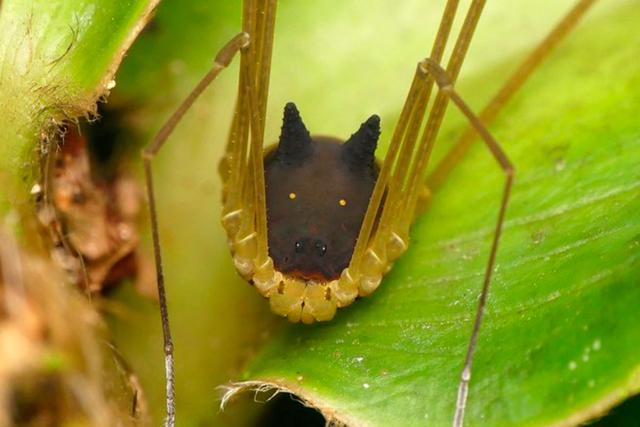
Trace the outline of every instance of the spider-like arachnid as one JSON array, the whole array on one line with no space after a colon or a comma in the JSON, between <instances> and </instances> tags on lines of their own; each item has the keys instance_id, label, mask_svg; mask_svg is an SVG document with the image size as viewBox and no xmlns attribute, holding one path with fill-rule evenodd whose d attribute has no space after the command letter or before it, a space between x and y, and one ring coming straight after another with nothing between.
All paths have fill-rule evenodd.
<instances>
[{"instance_id":1,"label":"spider-like arachnid","mask_svg":"<svg viewBox=\"0 0 640 427\"><path fill-rule=\"evenodd\" d=\"M294 103L285 105L281 134L277 146L264 147L265 120L276 10L276 0L248 0L244 2L242 31L219 51L213 67L164 126L143 153L151 217L165 347L167 383L167 426L175 423L173 363L173 348L166 305L151 169L151 161L183 115L201 93L231 61L238 52L241 57L239 82L235 112L225 154L220 166L223 183L223 221L236 268L269 301L273 311L293 322L328 321L334 317L336 310L374 292L397 258L408 248L411 224L427 205L431 193L455 166L470 144L471 136L464 138L443 161L427 184L426 168L449 101L469 119L471 132L479 135L505 174L504 188L480 294L479 303L462 369L453 424L462 426L475 346L487 298L503 223L514 175L514 166L485 127L544 57L573 26L594 1L581 0L507 82L485 111L476 116L453 88L461 68L485 2L481 0L472 1L445 66L441 65L458 9L458 1L448 0L429 58L419 61L385 158L377 162L375 152L380 130L380 119L373 114L346 140L311 135Z\"/></svg>"}]
</instances>

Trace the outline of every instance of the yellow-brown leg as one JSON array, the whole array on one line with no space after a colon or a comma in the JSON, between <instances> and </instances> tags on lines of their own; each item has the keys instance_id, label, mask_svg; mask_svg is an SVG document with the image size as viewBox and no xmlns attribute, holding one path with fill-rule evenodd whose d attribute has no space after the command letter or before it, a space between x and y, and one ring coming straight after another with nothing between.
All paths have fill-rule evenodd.
<instances>
[{"instance_id":1,"label":"yellow-brown leg","mask_svg":"<svg viewBox=\"0 0 640 427\"><path fill-rule=\"evenodd\" d=\"M499 212L488 262L486 266L482 288L471 335L465 358L459 386L453 425L458 427L463 425L464 413L467 397L474 352L485 307L490 285L492 273L494 269L496 255L504 221L505 214L511 191L514 175L514 168L498 142L490 134L480 120L471 110L454 89L452 80L436 61L426 59L421 64L424 70L435 78L441 93L450 98L453 102L467 118L473 128L479 135L504 172L506 177Z\"/></svg>"},{"instance_id":2,"label":"yellow-brown leg","mask_svg":"<svg viewBox=\"0 0 640 427\"><path fill-rule=\"evenodd\" d=\"M595 0L580 0L561 20L514 72L478 116L475 116L453 88L453 81L436 61L428 60L423 62L426 71L434 76L442 92L448 95L470 121L470 125L463 135L439 164L427 181L429 189L436 191L462 158L474 141L477 135L481 137L505 172L506 179L499 213L490 254L486 269L478 307L460 379L453 423L454 427L463 425L465 410L474 352L487 298L498 245L514 174L514 169L497 142L491 137L485 126L496 118L506 104L534 71L551 52L577 25L580 20L595 2Z\"/></svg>"},{"instance_id":3,"label":"yellow-brown leg","mask_svg":"<svg viewBox=\"0 0 640 427\"><path fill-rule=\"evenodd\" d=\"M485 305L513 177L513 168L497 143L453 90L453 83L459 72L484 5L484 1L475 1L471 5L445 72L439 64L446 37L439 34L434 45L434 52L438 53L435 59L422 61L418 66L410 92L392 141L392 146L383 166L372 201L378 205L370 206L359 240L349 271L359 283L359 293L365 295L375 290L385 269L407 246L409 229L415 218L415 213L431 152L449 100L453 101L470 120L474 128L480 133L507 176L504 192L491 251L485 274L481 297L460 383L454 422L455 427L462 425L474 350ZM434 79L440 89L436 96L420 141L416 141L422 121ZM447 17L446 11L441 28L448 36Z\"/></svg>"},{"instance_id":4,"label":"yellow-brown leg","mask_svg":"<svg viewBox=\"0 0 640 427\"><path fill-rule=\"evenodd\" d=\"M418 142L418 136L425 114L434 79L418 66L410 91L392 139L390 149L381 169L358 239L350 265L343 274L342 283L357 283L359 295L367 295L376 289L386 269L407 247L409 228L413 221L418 196L423 188L424 176L430 153L447 105L448 97L441 93L437 94L424 131ZM455 79L458 75L485 2L484 0L473 0L470 6L463 25L448 63L448 73ZM432 58L438 62L442 58L451 29L451 25L459 2L450 0L447 4L432 50Z\"/></svg>"},{"instance_id":5,"label":"yellow-brown leg","mask_svg":"<svg viewBox=\"0 0 640 427\"><path fill-rule=\"evenodd\" d=\"M215 59L213 67L198 84L168 120L150 143L142 151L149 209L152 231L153 245L160 310L164 342L166 385L166 413L165 426L170 427L175 426L175 396L173 358L173 345L170 327L165 289L155 198L152 176L152 160L162 147L182 117L194 102L223 69L227 67L237 52L249 45L249 37L247 33L240 33L228 42L219 52Z\"/></svg>"},{"instance_id":6,"label":"yellow-brown leg","mask_svg":"<svg viewBox=\"0 0 640 427\"><path fill-rule=\"evenodd\" d=\"M513 96L523 85L535 70L550 54L553 50L577 25L596 0L580 0L572 8L554 27L529 55L506 81L494 96L478 115L483 124L487 127L498 115ZM464 133L447 154L438 164L433 172L427 179L427 185L432 191L436 191L459 162L476 139L476 133L472 126L469 126Z\"/></svg>"},{"instance_id":7,"label":"yellow-brown leg","mask_svg":"<svg viewBox=\"0 0 640 427\"><path fill-rule=\"evenodd\" d=\"M270 70L277 2L273 0L246 0L243 6L243 30L251 36L253 43L242 53L237 103L226 155L221 165L221 171L224 185L223 194L223 225L228 235L237 270L246 278L253 281L259 289L273 282L274 271L272 262L268 255L267 228L263 156L263 143Z\"/></svg>"}]
</instances>

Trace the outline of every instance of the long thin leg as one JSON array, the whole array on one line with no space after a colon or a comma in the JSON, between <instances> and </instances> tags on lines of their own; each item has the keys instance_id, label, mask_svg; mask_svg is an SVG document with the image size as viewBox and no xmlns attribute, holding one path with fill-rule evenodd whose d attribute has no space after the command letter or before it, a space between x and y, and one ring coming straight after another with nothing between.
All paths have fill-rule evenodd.
<instances>
[{"instance_id":1,"label":"long thin leg","mask_svg":"<svg viewBox=\"0 0 640 427\"><path fill-rule=\"evenodd\" d=\"M417 131L413 138L404 138L408 127L419 127L423 118L419 113L420 109L424 113L429 97L432 85L424 81L419 70L417 69L391 141L389 151L386 156L378 177L353 253L350 270L356 270L369 241L379 209L391 175L398 156L408 156L413 152L409 146L414 144L417 137ZM441 58L447 43L458 5L458 0L448 0L431 52L431 57Z\"/></svg>"},{"instance_id":2,"label":"long thin leg","mask_svg":"<svg viewBox=\"0 0 640 427\"><path fill-rule=\"evenodd\" d=\"M434 77L442 93L446 94L468 119L472 127L480 136L506 175L501 203L488 262L485 271L483 284L471 335L466 354L458 390L453 426L458 427L463 425L464 414L472 368L473 357L489 291L492 273L494 268L496 255L504 221L505 213L510 195L514 176L514 168L499 144L487 130L481 121L471 110L454 89L452 81L444 70L434 61L427 59L422 62L424 70Z\"/></svg>"},{"instance_id":3,"label":"long thin leg","mask_svg":"<svg viewBox=\"0 0 640 427\"><path fill-rule=\"evenodd\" d=\"M406 206L396 217L396 223L394 227L403 239L407 239L410 225L414 222L418 199L425 177L426 169L429 163L434 145L447 108L449 98L440 90L436 96L431 110L419 145L416 154L414 162L408 176L410 177L405 193L407 201ZM470 6L466 17L446 68L448 74L454 82L460 71L485 3L485 1L473 1Z\"/></svg>"},{"instance_id":4,"label":"long thin leg","mask_svg":"<svg viewBox=\"0 0 640 427\"><path fill-rule=\"evenodd\" d=\"M369 243L369 238L373 230L374 224L383 199L383 193L388 192L386 199L387 209L383 209L383 218L378 222L383 225L389 222L390 212L389 205L396 204L397 195L406 173L430 96L434 81L425 80L420 70L416 70L413 80L390 144L390 148L379 174L356 244L352 258L350 268L351 272L356 272ZM446 47L458 6L458 0L449 0L446 5L430 56L440 61ZM382 248L377 248L378 252L382 252Z\"/></svg>"},{"instance_id":5,"label":"long thin leg","mask_svg":"<svg viewBox=\"0 0 640 427\"><path fill-rule=\"evenodd\" d=\"M270 70L277 4L277 0L245 0L243 11L243 30L251 35L252 44L242 55L240 67L240 79L238 91L238 100L226 153L222 163L223 189L223 213L222 222L228 236L236 268L241 274L258 286L275 274L271 260L268 255L266 205L264 174L263 143Z\"/></svg>"},{"instance_id":6,"label":"long thin leg","mask_svg":"<svg viewBox=\"0 0 640 427\"><path fill-rule=\"evenodd\" d=\"M253 179L254 187L254 193L253 204L255 212L255 225L257 252L255 261L258 268L268 262L266 203L266 196L265 192L263 146L267 99L268 99L270 70L275 23L275 17L277 4L277 0L260 0L258 4L257 16L263 19L258 26L260 30L260 46L256 46L255 57L256 61L249 64L255 77L255 91L250 91L249 101L251 113L251 138L250 163L254 173Z\"/></svg>"},{"instance_id":7,"label":"long thin leg","mask_svg":"<svg viewBox=\"0 0 640 427\"><path fill-rule=\"evenodd\" d=\"M249 44L249 36L245 33L240 33L233 38L219 51L212 68L187 97L165 124L150 143L143 149L142 154L144 166L147 193L151 223L158 292L164 344L166 384L166 413L165 426L170 427L175 426L175 389L173 355L173 344L170 327L166 297L156 208L151 165L154 158L185 113L204 90L231 61L237 52Z\"/></svg>"},{"instance_id":8,"label":"long thin leg","mask_svg":"<svg viewBox=\"0 0 640 427\"><path fill-rule=\"evenodd\" d=\"M422 171L428 162L428 155L446 108L447 98L438 94L429 115L427 128L419 144L417 140L418 134L423 121L433 82L428 75L418 70L415 76L393 136L390 148L379 175L360 231L349 267L345 272L346 280L356 282L363 277L364 286L359 287L360 294L365 295L373 291L379 283L387 263L398 257L406 248L409 226L413 219L413 215L405 215L409 211L413 211L411 196L424 180L417 180L416 175L423 175ZM485 2L484 0L473 0L470 5L463 25L448 63L450 74L455 78L458 74ZM448 0L432 50L432 58L439 61L442 57L449 37L453 20L456 15L458 0Z\"/></svg>"},{"instance_id":9,"label":"long thin leg","mask_svg":"<svg viewBox=\"0 0 640 427\"><path fill-rule=\"evenodd\" d=\"M535 70L550 54L553 50L577 25L596 0L580 0L573 7L529 55L508 79L495 95L478 115L483 124L487 127L498 115L506 104L523 85ZM449 174L472 145L477 135L473 127L469 126L461 137L436 167L434 171L427 180L428 187L433 191L437 190Z\"/></svg>"}]
</instances>

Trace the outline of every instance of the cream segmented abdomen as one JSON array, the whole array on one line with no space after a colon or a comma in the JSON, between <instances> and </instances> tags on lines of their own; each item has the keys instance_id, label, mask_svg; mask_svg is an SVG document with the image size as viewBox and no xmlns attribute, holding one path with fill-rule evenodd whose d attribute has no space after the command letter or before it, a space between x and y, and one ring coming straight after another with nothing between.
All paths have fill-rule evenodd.
<instances>
[{"instance_id":1,"label":"cream segmented abdomen","mask_svg":"<svg viewBox=\"0 0 640 427\"><path fill-rule=\"evenodd\" d=\"M354 277L348 269L379 170L375 160L375 151L380 131L380 118L373 114L346 142L330 137L310 136L295 105L289 102L285 107L280 139L276 148L267 152L264 161L268 254L268 258L260 265L255 265L254 258L245 254L253 254L257 238L256 233L244 234L238 232L234 216L239 216L241 212L230 212L223 217L236 267L241 275L255 286L262 295L269 299L272 310L293 322L309 323L333 319L337 308L349 305L359 296L368 295L376 289L391 263L407 247L402 239L397 238L394 251L368 249L363 258L362 273Z\"/></svg>"}]
</instances>

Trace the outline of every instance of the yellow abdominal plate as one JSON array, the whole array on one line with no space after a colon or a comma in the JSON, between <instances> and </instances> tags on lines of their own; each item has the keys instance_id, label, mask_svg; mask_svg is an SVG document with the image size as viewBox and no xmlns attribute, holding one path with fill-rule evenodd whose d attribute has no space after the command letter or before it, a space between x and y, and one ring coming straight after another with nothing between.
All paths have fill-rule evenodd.
<instances>
[{"instance_id":1,"label":"yellow abdominal plate","mask_svg":"<svg viewBox=\"0 0 640 427\"><path fill-rule=\"evenodd\" d=\"M309 281L281 273L274 268L273 260L268 256L262 265L256 265L256 249L255 242L256 232L241 239L229 241L236 268L243 277L252 282L261 295L269 299L272 312L287 318L291 322L313 323L315 321L327 321L333 318L337 308L348 306L359 296L367 296L376 290L380 284L383 275L389 271L394 261L407 247L406 242L394 233L385 248L369 248L363 257L359 272L355 274L346 268L338 279L326 282Z\"/></svg>"}]
</instances>

